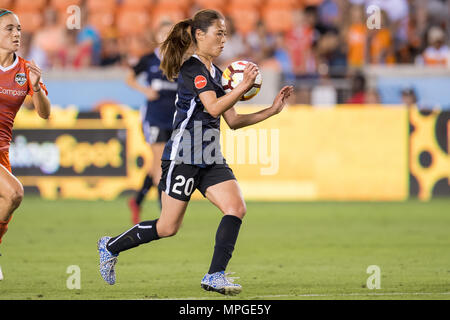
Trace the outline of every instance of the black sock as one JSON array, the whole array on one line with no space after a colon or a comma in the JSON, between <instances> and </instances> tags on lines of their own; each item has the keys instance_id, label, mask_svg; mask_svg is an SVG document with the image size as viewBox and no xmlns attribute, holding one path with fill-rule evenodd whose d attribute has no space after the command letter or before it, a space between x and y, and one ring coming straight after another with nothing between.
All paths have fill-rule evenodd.
<instances>
[{"instance_id":1,"label":"black sock","mask_svg":"<svg viewBox=\"0 0 450 320\"><path fill-rule=\"evenodd\" d=\"M208 274L210 274L221 271L225 271L228 263L232 256L232 255L242 221L241 219L235 216L229 215L225 215L222 219L219 225L216 235L216 241L212 260Z\"/></svg>"},{"instance_id":2,"label":"black sock","mask_svg":"<svg viewBox=\"0 0 450 320\"><path fill-rule=\"evenodd\" d=\"M147 175L144 180L143 186L142 187L138 193L136 195L135 199L136 203L140 206L145 196L153 185L153 181L151 176L149 175Z\"/></svg>"},{"instance_id":3,"label":"black sock","mask_svg":"<svg viewBox=\"0 0 450 320\"><path fill-rule=\"evenodd\" d=\"M160 238L157 233L156 228L156 223L158 219L150 221L145 221L141 222L133 227L127 231L109 240L106 247L111 253L116 254L123 251L139 246L140 244L147 243L153 240L157 240Z\"/></svg>"}]
</instances>

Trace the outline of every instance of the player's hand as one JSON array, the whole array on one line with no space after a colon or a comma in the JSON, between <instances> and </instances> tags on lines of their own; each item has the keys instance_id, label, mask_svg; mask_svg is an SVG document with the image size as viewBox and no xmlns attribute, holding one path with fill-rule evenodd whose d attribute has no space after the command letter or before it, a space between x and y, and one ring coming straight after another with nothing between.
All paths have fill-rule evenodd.
<instances>
[{"instance_id":1,"label":"player's hand","mask_svg":"<svg viewBox=\"0 0 450 320\"><path fill-rule=\"evenodd\" d=\"M290 96L293 92L293 86L284 86L279 92L274 101L271 108L274 115L280 113L283 109L286 104L286 101Z\"/></svg>"},{"instance_id":2,"label":"player's hand","mask_svg":"<svg viewBox=\"0 0 450 320\"><path fill-rule=\"evenodd\" d=\"M257 76L259 72L257 65L251 62L248 62L244 69L243 74L243 80L242 82L248 90L251 89L255 82Z\"/></svg>"},{"instance_id":3,"label":"player's hand","mask_svg":"<svg viewBox=\"0 0 450 320\"><path fill-rule=\"evenodd\" d=\"M147 87L144 93L146 97L149 101L153 101L159 99L159 92L155 90L150 87Z\"/></svg>"},{"instance_id":4,"label":"player's hand","mask_svg":"<svg viewBox=\"0 0 450 320\"><path fill-rule=\"evenodd\" d=\"M31 62L26 64L26 66L29 72L29 81L31 82L33 90L37 92L40 88L39 82L40 82L42 74L42 70L38 67L34 61L33 59Z\"/></svg>"}]
</instances>

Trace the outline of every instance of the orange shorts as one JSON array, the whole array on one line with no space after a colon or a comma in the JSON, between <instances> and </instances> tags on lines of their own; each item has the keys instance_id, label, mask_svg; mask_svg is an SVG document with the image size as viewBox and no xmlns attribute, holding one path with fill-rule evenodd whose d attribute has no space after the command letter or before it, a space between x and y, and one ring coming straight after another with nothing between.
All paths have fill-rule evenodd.
<instances>
[{"instance_id":1,"label":"orange shorts","mask_svg":"<svg viewBox=\"0 0 450 320\"><path fill-rule=\"evenodd\" d=\"M0 150L0 164L4 166L10 172L12 172L11 169L9 158L9 150L7 149L3 150Z\"/></svg>"}]
</instances>

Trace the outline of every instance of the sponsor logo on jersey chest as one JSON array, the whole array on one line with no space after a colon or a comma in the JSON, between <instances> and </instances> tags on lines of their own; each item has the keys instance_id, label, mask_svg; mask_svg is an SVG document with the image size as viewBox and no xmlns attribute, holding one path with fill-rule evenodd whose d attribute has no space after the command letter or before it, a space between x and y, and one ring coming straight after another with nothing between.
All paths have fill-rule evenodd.
<instances>
[{"instance_id":1,"label":"sponsor logo on jersey chest","mask_svg":"<svg viewBox=\"0 0 450 320\"><path fill-rule=\"evenodd\" d=\"M15 76L15 81L21 86L23 86L27 81L25 73L17 73Z\"/></svg>"}]
</instances>

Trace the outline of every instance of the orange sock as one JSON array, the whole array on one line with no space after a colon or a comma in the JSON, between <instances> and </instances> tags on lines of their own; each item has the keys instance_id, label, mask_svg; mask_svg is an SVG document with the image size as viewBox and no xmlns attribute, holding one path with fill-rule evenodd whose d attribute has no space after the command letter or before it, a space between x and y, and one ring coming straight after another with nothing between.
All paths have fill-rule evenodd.
<instances>
[{"instance_id":1,"label":"orange sock","mask_svg":"<svg viewBox=\"0 0 450 320\"><path fill-rule=\"evenodd\" d=\"M8 224L10 221L12 217L12 216L6 221L0 221L0 243L2 242L2 238L7 231L8 229Z\"/></svg>"}]
</instances>

